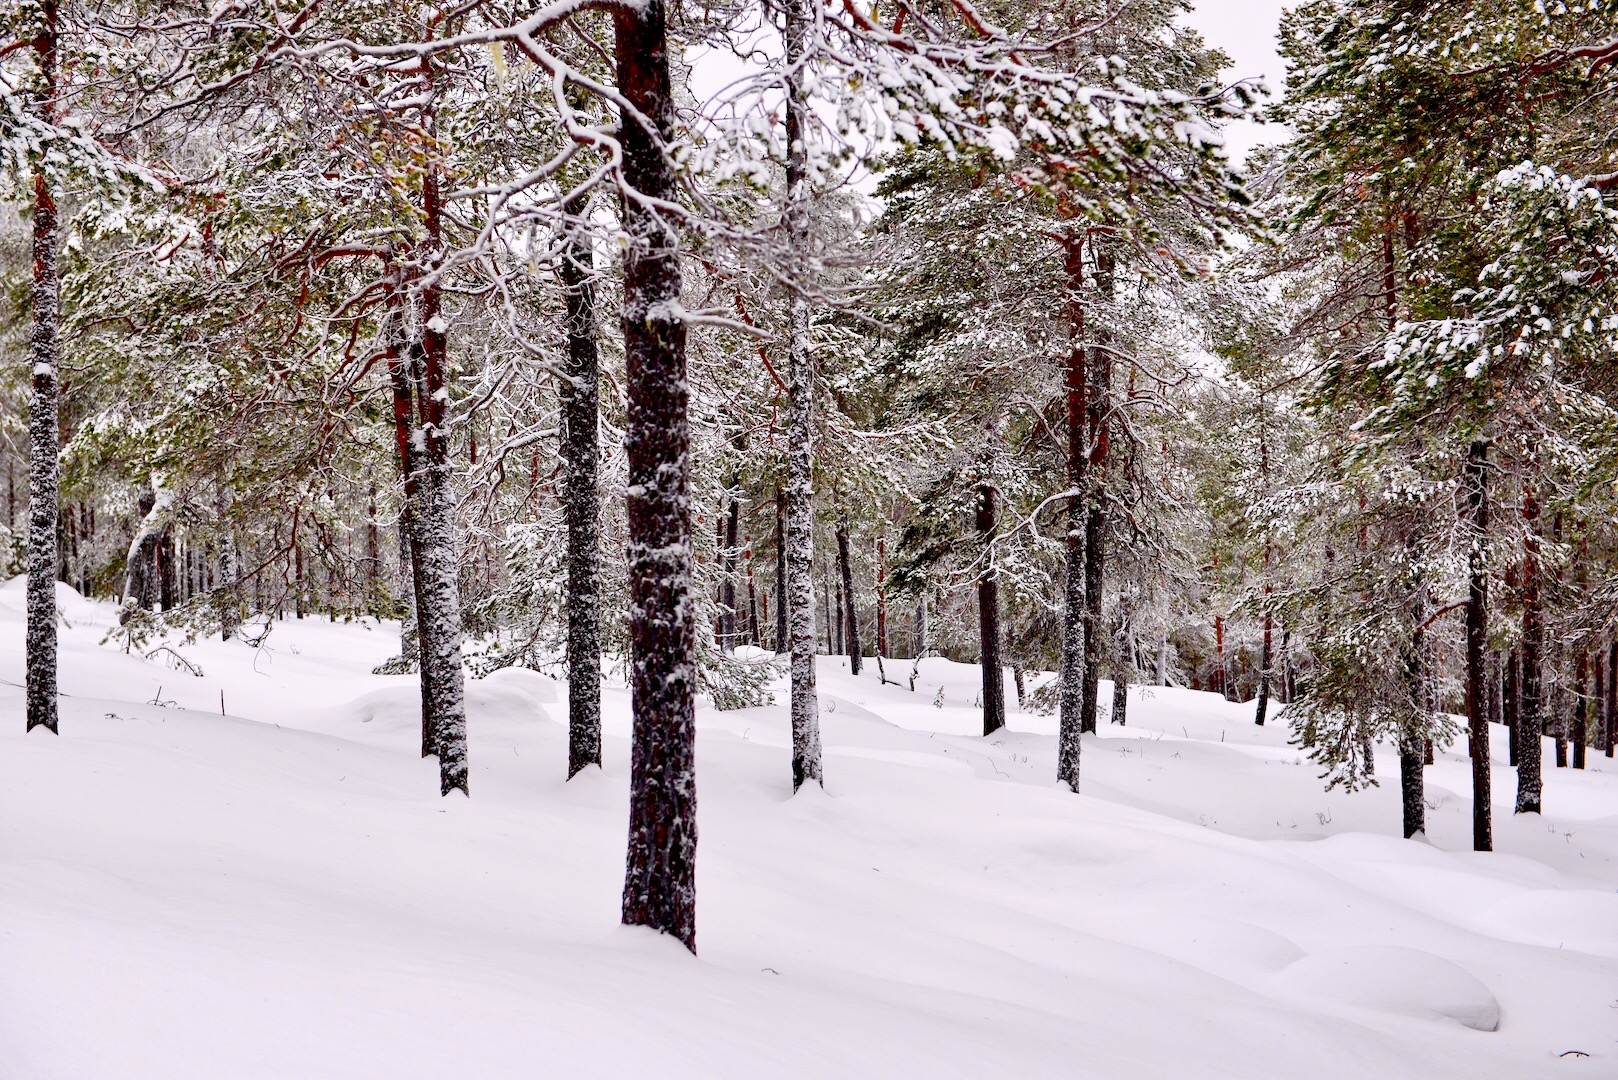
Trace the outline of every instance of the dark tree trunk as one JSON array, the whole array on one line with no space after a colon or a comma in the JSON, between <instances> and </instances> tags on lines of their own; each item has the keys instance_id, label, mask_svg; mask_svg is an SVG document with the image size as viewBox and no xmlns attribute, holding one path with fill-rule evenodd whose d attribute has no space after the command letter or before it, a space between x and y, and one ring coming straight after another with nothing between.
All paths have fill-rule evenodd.
<instances>
[{"instance_id":1,"label":"dark tree trunk","mask_svg":"<svg viewBox=\"0 0 1618 1080\"><path fill-rule=\"evenodd\" d=\"M746 566L747 598L747 608L748 614L746 636L747 643L755 647L762 647L762 629L760 619L759 598L753 568L753 555L751 537L747 537L744 555Z\"/></svg>"},{"instance_id":2,"label":"dark tree trunk","mask_svg":"<svg viewBox=\"0 0 1618 1080\"><path fill-rule=\"evenodd\" d=\"M814 367L810 337L811 312L808 298L800 292L792 297L789 312L789 356L788 487L784 501L786 557L782 563L788 583L783 605L791 655L792 776L794 793L806 782L824 783L815 676L813 466L813 409ZM807 275L809 265L812 191L807 161L809 98L805 77L807 65L798 61L808 55L812 11L807 0L789 0L785 5L785 57L788 62L788 91L786 95L786 225L798 272Z\"/></svg>"},{"instance_id":3,"label":"dark tree trunk","mask_svg":"<svg viewBox=\"0 0 1618 1080\"><path fill-rule=\"evenodd\" d=\"M1473 534L1469 560L1469 594L1465 617L1466 700L1469 731L1469 753L1472 765L1473 811L1473 841L1475 851L1492 851L1491 783L1486 678L1488 602L1485 546L1489 525L1489 509L1487 495L1487 443L1475 440L1470 446L1465 479Z\"/></svg>"},{"instance_id":4,"label":"dark tree trunk","mask_svg":"<svg viewBox=\"0 0 1618 1080\"><path fill-rule=\"evenodd\" d=\"M1525 545L1522 578L1523 612L1522 648L1522 668L1518 725L1518 789L1515 809L1516 813L1540 813L1542 809L1542 706L1543 622L1539 592L1538 541L1537 532L1538 506L1533 489L1525 486L1522 510L1525 521Z\"/></svg>"},{"instance_id":5,"label":"dark tree trunk","mask_svg":"<svg viewBox=\"0 0 1618 1080\"><path fill-rule=\"evenodd\" d=\"M582 222L574 222L558 265L565 292L567 347L566 365L559 387L561 401L564 513L567 536L567 640L569 739L568 778L590 765L601 765L601 677L598 466L599 358L596 337L596 300L592 245ZM571 208L575 214L585 209L577 204Z\"/></svg>"},{"instance_id":6,"label":"dark tree trunk","mask_svg":"<svg viewBox=\"0 0 1618 1080\"><path fill-rule=\"evenodd\" d=\"M1085 496L1088 487L1089 433L1086 406L1088 395L1088 368L1083 297L1084 273L1084 247L1082 235L1071 231L1065 240L1066 304L1069 344L1064 366L1067 442L1068 527L1066 532L1059 699L1060 705L1057 780L1078 792L1083 724L1083 691L1085 644Z\"/></svg>"},{"instance_id":7,"label":"dark tree trunk","mask_svg":"<svg viewBox=\"0 0 1618 1080\"><path fill-rule=\"evenodd\" d=\"M630 242L624 257L623 325L628 394L627 449L631 495L628 500L632 716L633 720L630 825L622 915L624 924L648 926L673 936L695 952L695 889L696 821L694 697L695 625L690 591L692 556L690 524L688 395L678 239L670 224L648 202L672 205L680 199L675 174L661 148L675 138L664 0L648 0L613 10L618 88L626 103L657 128L649 132L637 118L625 117L621 134L623 180L640 198L625 198L621 217Z\"/></svg>"},{"instance_id":8,"label":"dark tree trunk","mask_svg":"<svg viewBox=\"0 0 1618 1080\"><path fill-rule=\"evenodd\" d=\"M1271 687L1273 616L1269 606L1273 593L1273 547L1270 537L1266 534L1263 549L1264 596L1265 606L1261 650L1259 682L1254 724L1261 726L1265 723ZM1260 464L1261 494L1268 496L1269 446L1265 421L1267 416L1265 399L1262 392L1259 399L1260 411Z\"/></svg>"},{"instance_id":9,"label":"dark tree trunk","mask_svg":"<svg viewBox=\"0 0 1618 1080\"><path fill-rule=\"evenodd\" d=\"M29 420L30 460L26 602L26 730L43 727L54 733L58 731L58 645L55 585L58 557L59 467L57 207L43 170L35 175L32 227L32 397ZM57 111L58 7L56 0L39 0L37 35L33 43L40 72L35 104L40 119L54 125Z\"/></svg>"},{"instance_id":10,"label":"dark tree trunk","mask_svg":"<svg viewBox=\"0 0 1618 1080\"><path fill-rule=\"evenodd\" d=\"M159 603L165 612L173 610L180 605L178 570L178 562L172 528L165 527L157 544L156 555L158 565Z\"/></svg>"},{"instance_id":11,"label":"dark tree trunk","mask_svg":"<svg viewBox=\"0 0 1618 1080\"><path fill-rule=\"evenodd\" d=\"M925 593L917 599L914 617L913 644L914 657L909 680L909 689L914 693L916 681L919 676L919 666L928 649L928 611Z\"/></svg>"},{"instance_id":12,"label":"dark tree trunk","mask_svg":"<svg viewBox=\"0 0 1618 1080\"><path fill-rule=\"evenodd\" d=\"M994 544L997 531L997 492L990 483L979 484L977 496L976 525L979 539L984 546L983 567L977 578L980 638L980 658L983 704L983 731L987 736L1006 726L997 575Z\"/></svg>"},{"instance_id":13,"label":"dark tree trunk","mask_svg":"<svg viewBox=\"0 0 1618 1080\"><path fill-rule=\"evenodd\" d=\"M1590 739L1591 749L1597 752L1603 749L1606 743L1609 720L1609 701L1606 694L1605 653L1602 643L1598 640L1592 655L1593 672L1592 695L1593 700L1592 711L1594 726L1594 732Z\"/></svg>"},{"instance_id":14,"label":"dark tree trunk","mask_svg":"<svg viewBox=\"0 0 1618 1080\"><path fill-rule=\"evenodd\" d=\"M1131 671L1133 666L1128 656L1121 651L1130 644L1125 640L1128 631L1120 628L1120 653L1113 665L1114 685L1110 716L1110 723L1120 726L1126 726L1127 716L1128 693L1131 683Z\"/></svg>"},{"instance_id":15,"label":"dark tree trunk","mask_svg":"<svg viewBox=\"0 0 1618 1080\"><path fill-rule=\"evenodd\" d=\"M1603 751L1605 756L1613 759L1615 748L1618 744L1618 636L1609 643L1605 695L1607 720L1604 726Z\"/></svg>"},{"instance_id":16,"label":"dark tree trunk","mask_svg":"<svg viewBox=\"0 0 1618 1080\"><path fill-rule=\"evenodd\" d=\"M784 489L778 486L776 490L776 583L775 650L779 655L791 652L789 625L788 584L789 580L787 531L787 497ZM812 589L809 604L812 616Z\"/></svg>"},{"instance_id":17,"label":"dark tree trunk","mask_svg":"<svg viewBox=\"0 0 1618 1080\"><path fill-rule=\"evenodd\" d=\"M1216 652L1216 669L1213 681L1215 690L1228 701L1229 695L1227 687L1225 650L1224 645L1224 623L1222 615L1216 615L1214 621Z\"/></svg>"},{"instance_id":18,"label":"dark tree trunk","mask_svg":"<svg viewBox=\"0 0 1618 1080\"><path fill-rule=\"evenodd\" d=\"M834 557L829 572L831 576L831 591L835 599L832 615L834 623L833 642L830 652L847 656L848 652L845 618L847 606L839 569L838 560Z\"/></svg>"},{"instance_id":19,"label":"dark tree trunk","mask_svg":"<svg viewBox=\"0 0 1618 1080\"><path fill-rule=\"evenodd\" d=\"M1259 680L1255 721L1256 725L1261 726L1265 723L1270 692L1272 651L1273 616L1266 614L1263 625Z\"/></svg>"},{"instance_id":20,"label":"dark tree trunk","mask_svg":"<svg viewBox=\"0 0 1618 1080\"><path fill-rule=\"evenodd\" d=\"M1589 661L1589 655L1581 650L1578 654L1575 662L1572 737L1572 768L1583 770L1586 766L1586 750Z\"/></svg>"},{"instance_id":21,"label":"dark tree trunk","mask_svg":"<svg viewBox=\"0 0 1618 1080\"><path fill-rule=\"evenodd\" d=\"M736 581L740 515L740 503L733 493L727 496L727 509L722 528L720 557L721 579L719 606L719 645L723 651L733 651L738 641ZM739 482L739 478L732 478L733 486Z\"/></svg>"},{"instance_id":22,"label":"dark tree trunk","mask_svg":"<svg viewBox=\"0 0 1618 1080\"><path fill-rule=\"evenodd\" d=\"M837 654L838 648L837 642L841 637L840 621L835 617L831 597L831 583L829 574L822 579L822 608L826 640L826 652L828 656ZM842 607L839 602L838 611Z\"/></svg>"},{"instance_id":23,"label":"dark tree trunk","mask_svg":"<svg viewBox=\"0 0 1618 1080\"><path fill-rule=\"evenodd\" d=\"M423 245L416 253L415 270L420 276L413 283L421 320L419 339L411 344L406 368L414 401L414 417L409 442L418 448L413 461L415 478L410 520L423 694L423 753L438 758L441 793L469 791L461 642L462 626L453 476L448 421L449 377L441 281L435 277L443 261L442 161L430 156L422 176ZM422 63L428 100L422 116L429 136L434 128L434 61Z\"/></svg>"},{"instance_id":24,"label":"dark tree trunk","mask_svg":"<svg viewBox=\"0 0 1618 1080\"><path fill-rule=\"evenodd\" d=\"M886 580L885 537L877 537L877 564L875 576L876 596L876 651L879 658L889 653L885 592Z\"/></svg>"},{"instance_id":25,"label":"dark tree trunk","mask_svg":"<svg viewBox=\"0 0 1618 1080\"><path fill-rule=\"evenodd\" d=\"M1607 643L1607 691L1601 696L1607 705L1607 721L1602 726L1602 753L1612 759L1613 754L1613 746L1618 745L1618 637Z\"/></svg>"},{"instance_id":26,"label":"dark tree trunk","mask_svg":"<svg viewBox=\"0 0 1618 1080\"><path fill-rule=\"evenodd\" d=\"M1507 651L1502 680L1503 716L1508 736L1508 763L1510 767L1517 767L1519 756L1519 731L1521 662L1518 651L1514 649Z\"/></svg>"},{"instance_id":27,"label":"dark tree trunk","mask_svg":"<svg viewBox=\"0 0 1618 1080\"><path fill-rule=\"evenodd\" d=\"M365 531L365 559L364 582L366 610L374 610L379 592L379 581L381 570L381 535L377 517L376 485L373 481L368 488Z\"/></svg>"},{"instance_id":28,"label":"dark tree trunk","mask_svg":"<svg viewBox=\"0 0 1618 1080\"><path fill-rule=\"evenodd\" d=\"M1407 733L1402 733L1399 740L1401 785L1404 835L1407 839L1424 830L1424 817L1425 813L1422 740Z\"/></svg>"},{"instance_id":29,"label":"dark tree trunk","mask_svg":"<svg viewBox=\"0 0 1618 1080\"><path fill-rule=\"evenodd\" d=\"M401 471L402 492L399 519L401 585L407 596L407 613L401 624L401 658L416 662L421 698L421 755L426 758L434 752L431 722L435 713L432 703L433 680L421 660L423 644L434 629L423 616L422 592L423 576L419 571L419 538L417 532L420 496L420 450L412 437L414 426L414 378L411 370L417 362L416 351L408 340L405 312L407 298L402 277L390 267L386 292L386 355L392 393L395 447Z\"/></svg>"},{"instance_id":30,"label":"dark tree trunk","mask_svg":"<svg viewBox=\"0 0 1618 1080\"><path fill-rule=\"evenodd\" d=\"M849 657L851 674L861 674L863 655L854 596L850 546L847 515L840 517L836 532L836 536L840 591L844 606L843 616L845 620L846 650Z\"/></svg>"},{"instance_id":31,"label":"dark tree trunk","mask_svg":"<svg viewBox=\"0 0 1618 1080\"><path fill-rule=\"evenodd\" d=\"M151 487L141 487L136 498L136 512L141 517L127 555L125 595L144 611L153 610L159 602L159 557L158 552L162 530L156 515L157 495Z\"/></svg>"},{"instance_id":32,"label":"dark tree trunk","mask_svg":"<svg viewBox=\"0 0 1618 1080\"><path fill-rule=\"evenodd\" d=\"M237 544L230 516L233 499L231 488L222 476L216 481L215 496L215 515L218 529L217 548L217 572L213 587L213 599L220 622L222 640L231 640L242 620L242 592L239 579L240 569Z\"/></svg>"},{"instance_id":33,"label":"dark tree trunk","mask_svg":"<svg viewBox=\"0 0 1618 1080\"><path fill-rule=\"evenodd\" d=\"M1090 441L1086 491L1084 589L1084 681L1080 728L1087 732L1096 732L1099 678L1104 641L1102 627L1107 522L1109 502L1105 484L1110 445L1112 355L1103 333L1097 347L1086 350L1089 363L1086 410ZM1114 285L1114 257L1103 249L1096 255L1096 283L1101 296L1111 299Z\"/></svg>"},{"instance_id":34,"label":"dark tree trunk","mask_svg":"<svg viewBox=\"0 0 1618 1080\"><path fill-rule=\"evenodd\" d=\"M1426 657L1423 625L1427 608L1422 581L1418 573L1412 590L1415 596L1412 613L1414 629L1404 657L1405 691L1405 717L1398 737L1404 837L1409 838L1425 830L1424 774L1427 712ZM1409 554L1411 567L1417 567L1415 546L1412 540Z\"/></svg>"}]
</instances>

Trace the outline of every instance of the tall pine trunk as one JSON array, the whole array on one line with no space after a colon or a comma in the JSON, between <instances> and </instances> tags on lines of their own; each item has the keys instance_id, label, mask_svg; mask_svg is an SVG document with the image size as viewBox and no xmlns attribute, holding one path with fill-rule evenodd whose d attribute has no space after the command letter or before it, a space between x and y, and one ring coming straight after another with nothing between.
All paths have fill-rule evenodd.
<instances>
[{"instance_id":1,"label":"tall pine trunk","mask_svg":"<svg viewBox=\"0 0 1618 1080\"><path fill-rule=\"evenodd\" d=\"M1076 793L1079 789L1083 720L1083 692L1085 641L1085 492L1088 487L1089 431L1087 412L1088 372L1083 296L1084 274L1084 247L1082 234L1070 232L1065 239L1066 303L1069 344L1064 366L1067 443L1068 528L1066 532L1059 697L1059 726L1057 780Z\"/></svg>"},{"instance_id":2,"label":"tall pine trunk","mask_svg":"<svg viewBox=\"0 0 1618 1080\"><path fill-rule=\"evenodd\" d=\"M1508 766L1517 768L1519 755L1519 732L1521 663L1519 651L1513 648L1507 652L1504 662L1504 671L1502 677L1502 704L1503 720L1508 736Z\"/></svg>"},{"instance_id":3,"label":"tall pine trunk","mask_svg":"<svg viewBox=\"0 0 1618 1080\"><path fill-rule=\"evenodd\" d=\"M1540 593L1538 558L1539 542L1537 534L1538 504L1532 487L1524 487L1523 510L1525 532L1522 580L1523 613L1522 636L1522 671L1519 688L1518 729L1518 788L1515 809L1516 813L1540 813L1542 809L1542 678L1544 637Z\"/></svg>"},{"instance_id":4,"label":"tall pine trunk","mask_svg":"<svg viewBox=\"0 0 1618 1080\"><path fill-rule=\"evenodd\" d=\"M877 538L877 565L875 571L876 615L876 653L879 660L889 652L887 624L886 597L885 593L887 572L886 563L885 536Z\"/></svg>"},{"instance_id":5,"label":"tall pine trunk","mask_svg":"<svg viewBox=\"0 0 1618 1080\"><path fill-rule=\"evenodd\" d=\"M790 651L790 699L793 791L808 782L824 783L815 673L816 636L814 607L813 426L814 367L810 339L811 310L808 298L799 291L791 297L788 324L788 483L784 499L787 589L783 601ZM810 210L812 197L807 157L809 109L805 67L813 16L807 0L786 0L784 45L788 74L786 105L787 156L785 222L796 270L806 276L812 263Z\"/></svg>"},{"instance_id":6,"label":"tall pine trunk","mask_svg":"<svg viewBox=\"0 0 1618 1080\"><path fill-rule=\"evenodd\" d=\"M778 485L775 493L776 515L776 602L774 651L778 654L789 654L791 650L789 626L788 580L788 530L787 497L784 489Z\"/></svg>"},{"instance_id":7,"label":"tall pine trunk","mask_svg":"<svg viewBox=\"0 0 1618 1080\"><path fill-rule=\"evenodd\" d=\"M1589 654L1581 649L1576 658L1574 675L1572 741L1572 768L1584 769L1586 765L1587 717L1589 701L1588 692Z\"/></svg>"},{"instance_id":8,"label":"tall pine trunk","mask_svg":"<svg viewBox=\"0 0 1618 1080\"><path fill-rule=\"evenodd\" d=\"M1096 732L1099 679L1103 644L1102 625L1107 523L1109 507L1105 481L1110 448L1110 427L1112 356L1104 334L1098 347L1087 350L1090 368L1087 389L1086 414L1091 435L1086 490L1084 589L1084 656L1081 730ZM1111 300L1114 288L1114 257L1103 249L1096 255L1096 283L1102 297Z\"/></svg>"},{"instance_id":9,"label":"tall pine trunk","mask_svg":"<svg viewBox=\"0 0 1618 1080\"><path fill-rule=\"evenodd\" d=\"M979 540L984 545L983 568L978 576L977 591L979 614L983 733L989 735L1004 727L1006 722L1002 663L998 584L994 547L997 530L996 490L991 483L984 482L978 485L976 523Z\"/></svg>"},{"instance_id":10,"label":"tall pine trunk","mask_svg":"<svg viewBox=\"0 0 1618 1080\"><path fill-rule=\"evenodd\" d=\"M1119 624L1114 644L1114 660L1112 666L1114 684L1110 714L1110 723L1125 727L1127 720L1128 696L1134 664L1134 645L1129 611L1121 605Z\"/></svg>"},{"instance_id":11,"label":"tall pine trunk","mask_svg":"<svg viewBox=\"0 0 1618 1080\"><path fill-rule=\"evenodd\" d=\"M726 652L734 650L738 642L738 611L736 583L740 517L740 502L733 493L740 477L733 477L731 489L726 496L727 509L722 528L720 557L721 579L719 606L719 646Z\"/></svg>"},{"instance_id":12,"label":"tall pine trunk","mask_svg":"<svg viewBox=\"0 0 1618 1080\"><path fill-rule=\"evenodd\" d=\"M567 537L567 648L569 728L569 779L589 765L601 765L601 672L599 555L598 430L599 360L596 336L596 305L592 248L583 222L573 222L558 267L565 290L567 346L566 366L559 384L561 397L564 512Z\"/></svg>"},{"instance_id":13,"label":"tall pine trunk","mask_svg":"<svg viewBox=\"0 0 1618 1080\"><path fill-rule=\"evenodd\" d=\"M648 926L673 936L695 952L695 859L697 842L694 761L695 624L691 594L692 550L690 523L688 390L678 237L655 204L673 205L680 199L675 174L662 149L674 139L674 115L664 1L647 2L613 9L618 91L639 116L627 115L621 127L622 179L631 193L623 202L622 219L629 241L624 258L623 327L628 397L627 443L632 718L630 823L621 919L626 924Z\"/></svg>"},{"instance_id":14,"label":"tall pine trunk","mask_svg":"<svg viewBox=\"0 0 1618 1080\"><path fill-rule=\"evenodd\" d=\"M59 473L58 278L57 272L58 220L56 204L41 161L35 168L32 231L32 400L30 404L30 460L26 602L26 731L41 726L54 733L58 731L58 644L55 588L58 554ZM41 120L51 125L56 121L57 98L58 3L54 0L40 0L38 32L34 44L39 70L35 104Z\"/></svg>"},{"instance_id":15,"label":"tall pine trunk","mask_svg":"<svg viewBox=\"0 0 1618 1080\"><path fill-rule=\"evenodd\" d=\"M1408 546L1409 563L1413 570L1411 615L1413 631L1405 649L1404 663L1405 691L1405 715L1398 734L1404 838L1409 838L1425 830L1424 768L1426 752L1425 728L1428 714L1425 635L1423 628L1426 612L1425 592L1418 566L1415 540L1412 538Z\"/></svg>"},{"instance_id":16,"label":"tall pine trunk","mask_svg":"<svg viewBox=\"0 0 1618 1080\"><path fill-rule=\"evenodd\" d=\"M1469 728L1469 753L1472 765L1473 815L1473 842L1475 851L1492 851L1491 775L1490 770L1486 659L1488 610L1485 547L1489 524L1489 508L1487 494L1487 444L1479 439L1470 445L1465 478L1473 538L1468 559L1469 593L1465 616L1466 702Z\"/></svg>"},{"instance_id":17,"label":"tall pine trunk","mask_svg":"<svg viewBox=\"0 0 1618 1080\"><path fill-rule=\"evenodd\" d=\"M863 651L857 618L851 561L851 553L847 514L839 516L835 533L840 591L842 599L846 649L850 662L850 674L859 675L862 669Z\"/></svg>"},{"instance_id":18,"label":"tall pine trunk","mask_svg":"<svg viewBox=\"0 0 1618 1080\"><path fill-rule=\"evenodd\" d=\"M1592 663L1593 669L1591 719L1595 729L1590 737L1590 749L1595 752L1601 751L1605 746L1609 721L1609 703L1606 695L1605 650L1602 643L1598 638L1592 654Z\"/></svg>"},{"instance_id":19,"label":"tall pine trunk","mask_svg":"<svg viewBox=\"0 0 1618 1080\"><path fill-rule=\"evenodd\" d=\"M1607 646L1607 693L1601 697L1607 701L1607 721L1602 726L1602 753L1612 759L1613 754L1613 746L1618 745L1618 638L1614 638Z\"/></svg>"},{"instance_id":20,"label":"tall pine trunk","mask_svg":"<svg viewBox=\"0 0 1618 1080\"><path fill-rule=\"evenodd\" d=\"M1265 723L1271 688L1272 665L1273 616L1270 606L1273 590L1273 543L1266 533L1263 550L1264 596L1265 608L1262 637L1259 682L1255 718L1255 724L1262 727ZM1269 460L1269 446L1265 422L1267 417L1265 398L1261 392L1259 399L1260 411L1260 473L1261 495L1268 496Z\"/></svg>"}]
</instances>

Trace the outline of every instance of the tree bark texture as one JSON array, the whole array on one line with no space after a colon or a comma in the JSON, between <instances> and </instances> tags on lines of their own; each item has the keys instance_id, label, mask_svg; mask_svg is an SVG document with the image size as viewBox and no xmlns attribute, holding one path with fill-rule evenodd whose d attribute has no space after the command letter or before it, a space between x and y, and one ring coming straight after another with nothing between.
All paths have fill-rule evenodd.
<instances>
[{"instance_id":1,"label":"tree bark texture","mask_svg":"<svg viewBox=\"0 0 1618 1080\"><path fill-rule=\"evenodd\" d=\"M29 421L30 455L26 600L26 731L41 726L54 733L58 730L58 640L55 590L58 556L59 472L58 269L58 216L54 196L41 164L35 168L32 231L32 396ZM39 72L35 104L40 117L48 123L55 123L57 104L58 6L56 0L39 0L39 31L34 43Z\"/></svg>"},{"instance_id":2,"label":"tree bark texture","mask_svg":"<svg viewBox=\"0 0 1618 1080\"><path fill-rule=\"evenodd\" d=\"M601 765L601 678L598 461L599 357L596 336L596 300L591 243L582 223L572 223L558 267L565 291L567 347L566 367L559 383L561 401L564 511L567 540L567 650L569 725L569 779L589 765Z\"/></svg>"},{"instance_id":3,"label":"tree bark texture","mask_svg":"<svg viewBox=\"0 0 1618 1080\"><path fill-rule=\"evenodd\" d=\"M1525 533L1522 578L1523 621L1522 628L1522 670L1519 689L1518 730L1518 788L1515 809L1516 813L1540 813L1542 808L1542 666L1544 642L1543 614L1541 609L1538 558L1539 542L1537 534L1539 510L1536 497L1532 487L1525 487L1523 498Z\"/></svg>"},{"instance_id":4,"label":"tree bark texture","mask_svg":"<svg viewBox=\"0 0 1618 1080\"><path fill-rule=\"evenodd\" d=\"M695 952L695 862L697 839L694 758L695 627L691 588L693 554L690 524L688 395L685 322L677 234L652 203L672 204L679 198L675 175L663 148L673 136L674 114L664 0L648 0L643 4L613 9L618 90L644 120L626 116L622 131L623 226L630 240L624 258L623 327L628 399L627 442L632 721L630 823L621 919L669 934Z\"/></svg>"},{"instance_id":5,"label":"tree bark texture","mask_svg":"<svg viewBox=\"0 0 1618 1080\"><path fill-rule=\"evenodd\" d=\"M983 567L978 576L977 586L980 638L980 658L983 705L983 731L987 737L1006 725L998 587L994 545L997 533L997 491L991 484L984 482L978 485L976 523L979 539L983 545Z\"/></svg>"},{"instance_id":6,"label":"tree bark texture","mask_svg":"<svg viewBox=\"0 0 1618 1080\"><path fill-rule=\"evenodd\" d=\"M1068 527L1066 532L1059 697L1059 722L1057 780L1076 793L1079 789L1083 720L1083 689L1085 646L1085 492L1088 487L1089 429L1086 405L1088 397L1088 363L1085 343L1084 274L1084 246L1081 233L1069 233L1065 241L1066 305L1069 340L1064 366L1064 382L1067 428Z\"/></svg>"},{"instance_id":7,"label":"tree bark texture","mask_svg":"<svg viewBox=\"0 0 1618 1080\"><path fill-rule=\"evenodd\" d=\"M1487 695L1487 656L1488 582L1485 548L1489 525L1487 474L1487 443L1474 440L1469 449L1465 480L1472 530L1472 542L1468 560L1469 592L1465 618L1466 695L1473 794L1473 842L1475 851L1492 851L1491 776L1489 750L1490 738Z\"/></svg>"}]
</instances>

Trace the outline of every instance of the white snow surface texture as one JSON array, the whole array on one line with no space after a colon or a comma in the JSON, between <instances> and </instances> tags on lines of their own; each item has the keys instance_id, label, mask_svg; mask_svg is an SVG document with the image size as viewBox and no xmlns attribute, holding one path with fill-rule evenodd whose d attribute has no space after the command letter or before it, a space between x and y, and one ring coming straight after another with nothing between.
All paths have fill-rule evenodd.
<instances>
[{"instance_id":1,"label":"white snow surface texture","mask_svg":"<svg viewBox=\"0 0 1618 1080\"><path fill-rule=\"evenodd\" d=\"M617 926L628 816L628 693L616 682L605 689L605 768L566 782L565 684L514 669L468 685L472 799L439 797L435 765L420 760L416 679L368 673L397 649L396 626L285 620L261 649L214 640L181 647L201 678L101 643L115 613L63 587L62 735L23 734L21 578L0 591L0 1079L13 1080L605 1077L1521 1078L1618 1076L1618 768L1601 756L1583 773L1546 766L1546 816L1513 816L1503 730L1494 730L1497 853L1470 852L1469 774L1463 745L1442 753L1428 772L1430 842L1400 840L1396 756L1384 747L1377 764L1385 786L1363 794L1328 793L1277 723L1255 728L1251 707L1184 690L1132 688L1128 723L1085 740L1082 796L1054 785L1055 719L1010 709L1009 730L981 738L976 667L927 659L915 693L820 658L827 788L791 796L785 690L769 708L699 712L698 959L654 933Z\"/></svg>"}]
</instances>

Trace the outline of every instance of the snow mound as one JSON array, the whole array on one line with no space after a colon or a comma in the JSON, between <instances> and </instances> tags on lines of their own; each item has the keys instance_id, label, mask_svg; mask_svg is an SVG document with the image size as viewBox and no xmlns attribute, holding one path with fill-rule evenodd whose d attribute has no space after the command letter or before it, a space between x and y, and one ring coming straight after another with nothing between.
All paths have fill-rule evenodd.
<instances>
[{"instance_id":1,"label":"snow mound","mask_svg":"<svg viewBox=\"0 0 1618 1080\"><path fill-rule=\"evenodd\" d=\"M1618 893L1605 893L1592 890L1551 890L1525 891L1495 904L1482 915L1483 924L1503 937L1554 948L1572 947L1595 955L1618 958Z\"/></svg>"},{"instance_id":2,"label":"snow mound","mask_svg":"<svg viewBox=\"0 0 1618 1080\"><path fill-rule=\"evenodd\" d=\"M55 598L58 611L68 620L74 623L95 621L104 615L104 606L88 600L69 584L60 581L55 583ZM18 575L0 584L0 606L22 613L26 611L26 575Z\"/></svg>"},{"instance_id":3,"label":"snow mound","mask_svg":"<svg viewBox=\"0 0 1618 1080\"><path fill-rule=\"evenodd\" d=\"M1279 977L1286 989L1309 997L1416 1018L1449 1019L1479 1031L1496 1031L1501 1013L1496 997L1485 984L1463 968L1430 952L1398 946L1362 946L1329 950L1308 955L1288 966Z\"/></svg>"}]
</instances>

